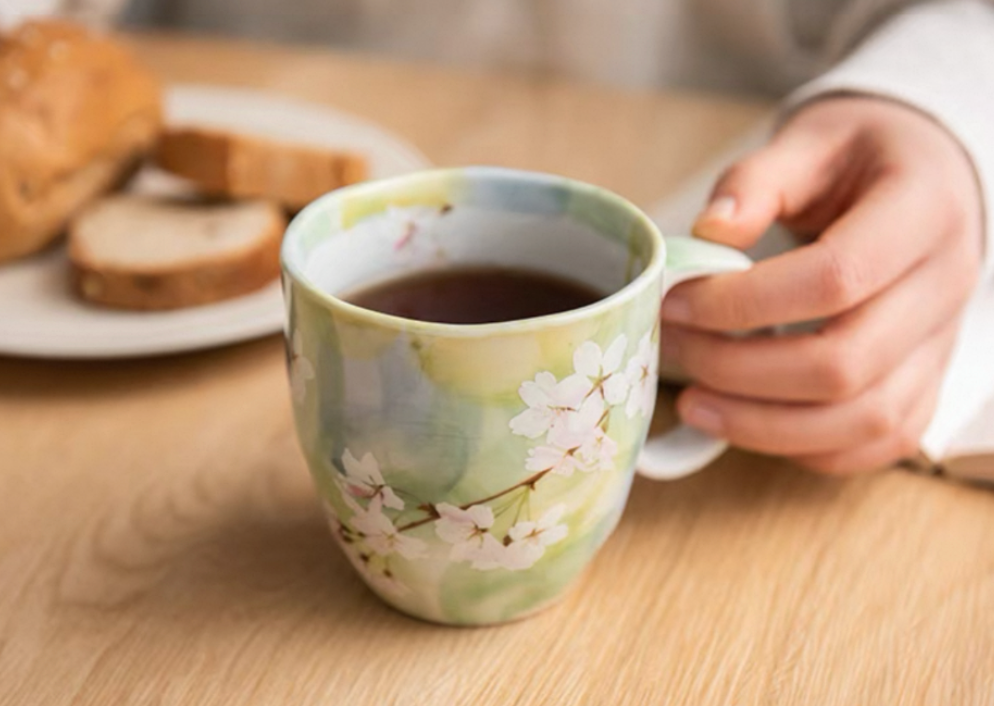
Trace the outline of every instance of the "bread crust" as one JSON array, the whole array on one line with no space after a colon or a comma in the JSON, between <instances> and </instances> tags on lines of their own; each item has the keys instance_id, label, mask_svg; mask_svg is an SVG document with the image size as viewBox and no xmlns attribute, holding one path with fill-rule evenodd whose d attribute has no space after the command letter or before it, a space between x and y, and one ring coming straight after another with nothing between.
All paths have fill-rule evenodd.
<instances>
[{"instance_id":1,"label":"bread crust","mask_svg":"<svg viewBox=\"0 0 994 706\"><path fill-rule=\"evenodd\" d=\"M168 129L160 138L155 157L159 167L195 182L205 193L236 198L266 198L276 200L291 212L298 211L318 197L334 189L367 179L367 164L365 158L359 154L284 143L257 137L209 129L191 128Z\"/></svg>"},{"instance_id":2,"label":"bread crust","mask_svg":"<svg viewBox=\"0 0 994 706\"><path fill-rule=\"evenodd\" d=\"M39 251L63 231L69 219L89 201L117 185L153 147L162 126L162 96L160 83L117 42L64 21L29 22L0 40L0 262Z\"/></svg>"},{"instance_id":3,"label":"bread crust","mask_svg":"<svg viewBox=\"0 0 994 706\"><path fill-rule=\"evenodd\" d=\"M168 310L210 303L243 295L262 288L277 278L280 272L279 251L287 219L274 203L270 208L269 221L260 237L244 247L197 259L177 266L143 267L123 267L104 264L92 256L79 232L81 219L71 226L69 236L69 255L72 287L83 299L105 306L135 310Z\"/></svg>"}]
</instances>

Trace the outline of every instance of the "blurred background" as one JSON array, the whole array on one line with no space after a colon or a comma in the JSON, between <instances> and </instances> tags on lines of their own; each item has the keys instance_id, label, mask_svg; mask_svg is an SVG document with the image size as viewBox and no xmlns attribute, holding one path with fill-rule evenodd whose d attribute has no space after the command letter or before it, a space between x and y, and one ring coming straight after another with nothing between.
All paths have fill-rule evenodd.
<instances>
[{"instance_id":1,"label":"blurred background","mask_svg":"<svg viewBox=\"0 0 994 706\"><path fill-rule=\"evenodd\" d=\"M784 0L477 0L420 0L416 3L400 3L393 0L87 0L0 0L0 19L9 25L25 14L59 12L94 23L113 23L143 30L183 30L200 34L225 35L289 43L303 43L395 58L590 81L628 87L687 87L755 94L778 95L815 73L831 52L833 21L843 0L814 3L791 3Z\"/></svg>"}]
</instances>

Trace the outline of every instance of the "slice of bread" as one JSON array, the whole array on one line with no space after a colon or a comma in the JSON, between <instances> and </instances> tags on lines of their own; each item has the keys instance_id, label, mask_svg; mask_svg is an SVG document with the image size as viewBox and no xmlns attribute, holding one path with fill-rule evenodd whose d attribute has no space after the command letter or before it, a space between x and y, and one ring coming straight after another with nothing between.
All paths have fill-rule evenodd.
<instances>
[{"instance_id":1,"label":"slice of bread","mask_svg":"<svg viewBox=\"0 0 994 706\"><path fill-rule=\"evenodd\" d=\"M158 79L138 64L125 47L112 38L66 22L46 20L29 23L0 38L0 262L37 252L62 233L69 220L88 202L110 190L127 177L156 142L162 121L162 96Z\"/></svg>"},{"instance_id":2,"label":"slice of bread","mask_svg":"<svg viewBox=\"0 0 994 706\"><path fill-rule=\"evenodd\" d=\"M274 141L258 137L209 129L184 128L167 130L160 139L155 156L158 165L167 171L194 181L205 193L236 198L265 198L277 201L290 211L297 211L328 191L364 180L367 176L367 163L362 155Z\"/></svg>"},{"instance_id":3,"label":"slice of bread","mask_svg":"<svg viewBox=\"0 0 994 706\"><path fill-rule=\"evenodd\" d=\"M279 249L286 220L280 208L271 202L261 201L216 204L163 200L152 197L120 195L104 199L85 210L69 227L69 253L74 289L86 300L107 306L143 310L171 309L208 303L245 294L267 284L279 276Z\"/></svg>"}]
</instances>

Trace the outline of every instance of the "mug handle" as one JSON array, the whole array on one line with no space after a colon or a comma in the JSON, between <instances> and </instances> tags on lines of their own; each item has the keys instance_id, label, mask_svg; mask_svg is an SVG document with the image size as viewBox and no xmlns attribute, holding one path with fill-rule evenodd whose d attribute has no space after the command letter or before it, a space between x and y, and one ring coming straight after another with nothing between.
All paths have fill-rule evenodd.
<instances>
[{"instance_id":1,"label":"mug handle","mask_svg":"<svg viewBox=\"0 0 994 706\"><path fill-rule=\"evenodd\" d=\"M700 470L721 455L729 447L726 441L708 435L684 424L679 424L673 429L662 435L649 439L642 450L637 466L639 475L656 480L668 480L680 478ZM666 241L665 295L674 286L687 280L709 275L747 270L753 265L752 260L742 252L729 247L689 237L668 237Z\"/></svg>"}]
</instances>

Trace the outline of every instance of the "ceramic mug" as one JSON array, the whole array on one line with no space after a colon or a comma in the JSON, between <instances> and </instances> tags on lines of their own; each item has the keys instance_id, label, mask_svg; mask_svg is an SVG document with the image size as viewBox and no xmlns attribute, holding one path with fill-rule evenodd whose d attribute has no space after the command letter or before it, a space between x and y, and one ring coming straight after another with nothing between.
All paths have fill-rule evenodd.
<instances>
[{"instance_id":1,"label":"ceramic mug","mask_svg":"<svg viewBox=\"0 0 994 706\"><path fill-rule=\"evenodd\" d=\"M290 225L281 251L288 313L287 352L298 437L338 542L367 585L390 605L419 618L450 624L490 624L524 617L557 599L590 561L615 526L625 505L635 469L654 478L677 477L702 467L724 448L724 443L683 427L645 445L656 394L660 304L666 288L687 278L748 268L750 261L738 251L686 238L664 240L651 220L632 204L606 190L558 177L496 168L467 168L423 172L337 190L309 205ZM340 294L406 273L464 264L538 269L583 282L610 294L590 306L549 316L483 325L436 324L399 318L351 305Z\"/></svg>"}]
</instances>

